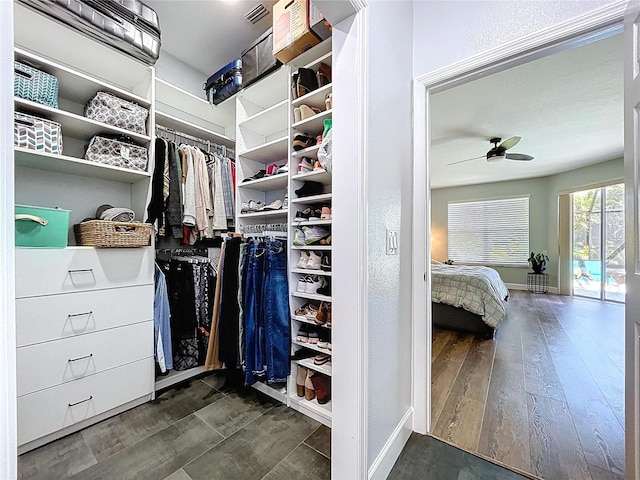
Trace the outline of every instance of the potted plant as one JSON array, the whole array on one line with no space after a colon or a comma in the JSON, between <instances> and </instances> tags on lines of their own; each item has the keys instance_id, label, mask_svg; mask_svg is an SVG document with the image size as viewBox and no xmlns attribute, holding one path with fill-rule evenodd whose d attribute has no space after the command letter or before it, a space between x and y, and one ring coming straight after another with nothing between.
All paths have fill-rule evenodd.
<instances>
[{"instance_id":1,"label":"potted plant","mask_svg":"<svg viewBox=\"0 0 640 480\"><path fill-rule=\"evenodd\" d=\"M528 260L534 272L539 274L543 272L546 268L546 264L549 260L548 256L544 253L536 253L532 252Z\"/></svg>"}]
</instances>

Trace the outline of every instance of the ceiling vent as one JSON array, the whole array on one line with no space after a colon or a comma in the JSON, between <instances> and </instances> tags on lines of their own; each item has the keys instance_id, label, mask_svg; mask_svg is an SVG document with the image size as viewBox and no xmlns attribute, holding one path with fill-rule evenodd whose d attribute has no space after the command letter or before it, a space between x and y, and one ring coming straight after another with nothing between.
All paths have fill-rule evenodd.
<instances>
[{"instance_id":1,"label":"ceiling vent","mask_svg":"<svg viewBox=\"0 0 640 480\"><path fill-rule=\"evenodd\" d=\"M245 15L246 20L252 24L255 24L268 15L268 10L263 4L259 4L254 7L247 13Z\"/></svg>"}]
</instances>

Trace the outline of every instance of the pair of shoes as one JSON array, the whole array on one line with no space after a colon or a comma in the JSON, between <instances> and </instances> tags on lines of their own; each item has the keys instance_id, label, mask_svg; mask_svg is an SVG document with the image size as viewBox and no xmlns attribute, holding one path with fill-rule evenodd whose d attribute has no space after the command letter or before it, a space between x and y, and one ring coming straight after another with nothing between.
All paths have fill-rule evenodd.
<instances>
[{"instance_id":1,"label":"pair of shoes","mask_svg":"<svg viewBox=\"0 0 640 480\"><path fill-rule=\"evenodd\" d=\"M322 245L331 245L332 241L332 236L330 235L325 238L323 238L318 242Z\"/></svg>"},{"instance_id":2,"label":"pair of shoes","mask_svg":"<svg viewBox=\"0 0 640 480\"><path fill-rule=\"evenodd\" d=\"M317 343L318 348L328 349L328 346L331 342L331 330L327 329L321 329L320 333L319 334L319 339Z\"/></svg>"},{"instance_id":3,"label":"pair of shoes","mask_svg":"<svg viewBox=\"0 0 640 480\"><path fill-rule=\"evenodd\" d=\"M328 93L325 97L325 110L331 110L332 108L332 93Z\"/></svg>"},{"instance_id":4,"label":"pair of shoes","mask_svg":"<svg viewBox=\"0 0 640 480\"><path fill-rule=\"evenodd\" d=\"M317 208L308 207L301 211L296 212L294 222L300 222L312 220L321 220L322 210L323 209Z\"/></svg>"},{"instance_id":5,"label":"pair of shoes","mask_svg":"<svg viewBox=\"0 0 640 480\"><path fill-rule=\"evenodd\" d=\"M321 62L318 67L318 69L316 73L316 77L319 88L327 85L332 82L332 71L330 66L326 64Z\"/></svg>"},{"instance_id":6,"label":"pair of shoes","mask_svg":"<svg viewBox=\"0 0 640 480\"><path fill-rule=\"evenodd\" d=\"M323 354L319 354L314 357L314 364L317 365L321 365L330 364L331 362L331 355L329 354L321 353Z\"/></svg>"},{"instance_id":7,"label":"pair of shoes","mask_svg":"<svg viewBox=\"0 0 640 480\"><path fill-rule=\"evenodd\" d=\"M303 343L316 344L318 343L320 337L320 333L316 327L310 325L302 324L300 327L296 336L296 341Z\"/></svg>"},{"instance_id":8,"label":"pair of shoes","mask_svg":"<svg viewBox=\"0 0 640 480\"><path fill-rule=\"evenodd\" d=\"M300 67L297 72L292 75L292 95L293 99L297 99L318 88L318 79L315 71L312 69Z\"/></svg>"},{"instance_id":9,"label":"pair of shoes","mask_svg":"<svg viewBox=\"0 0 640 480\"><path fill-rule=\"evenodd\" d=\"M320 293L319 290L325 291L326 293L328 287L330 289L328 282L325 278L315 275L304 275L299 278L297 288L297 292L302 293L312 294L316 294ZM317 317L313 317L314 319Z\"/></svg>"},{"instance_id":10,"label":"pair of shoes","mask_svg":"<svg viewBox=\"0 0 640 480\"><path fill-rule=\"evenodd\" d=\"M331 290L330 279L326 278L323 278L322 285L316 289L316 293L320 295L329 296L331 296Z\"/></svg>"},{"instance_id":11,"label":"pair of shoes","mask_svg":"<svg viewBox=\"0 0 640 480\"><path fill-rule=\"evenodd\" d=\"M270 176L275 175L278 173L278 169L281 167L274 163L269 165L268 165L266 169L266 173L265 176Z\"/></svg>"},{"instance_id":12,"label":"pair of shoes","mask_svg":"<svg viewBox=\"0 0 640 480\"><path fill-rule=\"evenodd\" d=\"M266 170L258 170L253 176L249 177L246 178L242 180L242 183L250 181L257 180L264 177L267 173Z\"/></svg>"},{"instance_id":13,"label":"pair of shoes","mask_svg":"<svg viewBox=\"0 0 640 480\"><path fill-rule=\"evenodd\" d=\"M305 226L301 229L304 235L304 241L306 245L309 245L320 242L321 240L326 239L331 236L330 232L320 226L313 226L309 227Z\"/></svg>"},{"instance_id":14,"label":"pair of shoes","mask_svg":"<svg viewBox=\"0 0 640 480\"><path fill-rule=\"evenodd\" d=\"M328 258L325 262L324 258L327 255L323 255L321 252L317 253L312 251L301 251L299 259L297 263L297 268L301 269L312 270L320 270L323 263L328 263Z\"/></svg>"},{"instance_id":15,"label":"pair of shoes","mask_svg":"<svg viewBox=\"0 0 640 480\"><path fill-rule=\"evenodd\" d=\"M298 317L303 317L308 320L314 320L316 317L319 309L319 305L309 302L299 307L295 310L294 315ZM301 330L304 327L306 326L301 326Z\"/></svg>"},{"instance_id":16,"label":"pair of shoes","mask_svg":"<svg viewBox=\"0 0 640 480\"><path fill-rule=\"evenodd\" d=\"M319 325L323 325L331 328L332 313L331 315L331 303L327 302L321 302L320 306L316 315L315 322Z\"/></svg>"},{"instance_id":17,"label":"pair of shoes","mask_svg":"<svg viewBox=\"0 0 640 480\"><path fill-rule=\"evenodd\" d=\"M296 133L293 137L292 148L297 151L304 149L315 145L317 141L316 137L311 136L304 133Z\"/></svg>"},{"instance_id":18,"label":"pair of shoes","mask_svg":"<svg viewBox=\"0 0 640 480\"><path fill-rule=\"evenodd\" d=\"M313 160L306 157L302 157L299 162L298 165L297 173L299 174L304 173L308 173L314 170L314 162Z\"/></svg>"},{"instance_id":19,"label":"pair of shoes","mask_svg":"<svg viewBox=\"0 0 640 480\"><path fill-rule=\"evenodd\" d=\"M282 209L284 203L283 201L278 199L274 201L269 204L264 206L261 210L277 210Z\"/></svg>"},{"instance_id":20,"label":"pair of shoes","mask_svg":"<svg viewBox=\"0 0 640 480\"><path fill-rule=\"evenodd\" d=\"M306 245L305 240L305 235L302 229L298 228L297 227L294 231L293 245L296 246L304 246Z\"/></svg>"},{"instance_id":21,"label":"pair of shoes","mask_svg":"<svg viewBox=\"0 0 640 480\"><path fill-rule=\"evenodd\" d=\"M315 107L311 107L304 104L299 107L294 108L294 123L302 121L312 117L322 112L321 110Z\"/></svg>"},{"instance_id":22,"label":"pair of shoes","mask_svg":"<svg viewBox=\"0 0 640 480\"><path fill-rule=\"evenodd\" d=\"M251 213L261 211L264 209L265 205L263 202L259 201L250 200L248 203L242 203L241 209L241 213Z\"/></svg>"},{"instance_id":23,"label":"pair of shoes","mask_svg":"<svg viewBox=\"0 0 640 480\"><path fill-rule=\"evenodd\" d=\"M313 375L308 376L307 378L310 379L314 390L314 395L318 403L322 405L328 403L331 399L331 378L313 371ZM306 382L305 385L306 388Z\"/></svg>"},{"instance_id":24,"label":"pair of shoes","mask_svg":"<svg viewBox=\"0 0 640 480\"><path fill-rule=\"evenodd\" d=\"M304 181L302 187L294 191L298 197L303 197L317 195L324 193L324 185L318 182L312 181Z\"/></svg>"}]
</instances>

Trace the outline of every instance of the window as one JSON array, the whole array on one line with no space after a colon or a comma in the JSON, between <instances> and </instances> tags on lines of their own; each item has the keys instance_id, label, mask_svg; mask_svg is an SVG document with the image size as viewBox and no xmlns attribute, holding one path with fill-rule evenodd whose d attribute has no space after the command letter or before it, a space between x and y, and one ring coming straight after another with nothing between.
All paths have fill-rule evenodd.
<instances>
[{"instance_id":1,"label":"window","mask_svg":"<svg viewBox=\"0 0 640 480\"><path fill-rule=\"evenodd\" d=\"M529 256L529 196L514 198L465 202L449 202L448 207L448 258L460 263L499 264L504 265L519 265L526 264Z\"/></svg>"}]
</instances>

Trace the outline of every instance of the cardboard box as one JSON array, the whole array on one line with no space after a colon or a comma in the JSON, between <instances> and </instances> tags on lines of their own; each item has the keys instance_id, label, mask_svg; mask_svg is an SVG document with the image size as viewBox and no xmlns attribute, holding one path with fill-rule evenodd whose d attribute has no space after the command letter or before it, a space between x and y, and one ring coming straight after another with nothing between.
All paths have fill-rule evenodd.
<instances>
[{"instance_id":1,"label":"cardboard box","mask_svg":"<svg viewBox=\"0 0 640 480\"><path fill-rule=\"evenodd\" d=\"M15 245L21 247L60 248L66 247L68 243L69 217L71 212L63 209L20 205L15 204Z\"/></svg>"},{"instance_id":2,"label":"cardboard box","mask_svg":"<svg viewBox=\"0 0 640 480\"><path fill-rule=\"evenodd\" d=\"M332 33L332 28L328 22L320 11L315 5L313 0L310 0L310 10L309 21L311 30L322 40L324 40L330 37Z\"/></svg>"},{"instance_id":3,"label":"cardboard box","mask_svg":"<svg viewBox=\"0 0 640 480\"><path fill-rule=\"evenodd\" d=\"M283 63L287 63L305 51L320 43L320 39L316 35L310 28L309 19L309 0L280 0L273 6L273 48L274 56Z\"/></svg>"}]
</instances>

